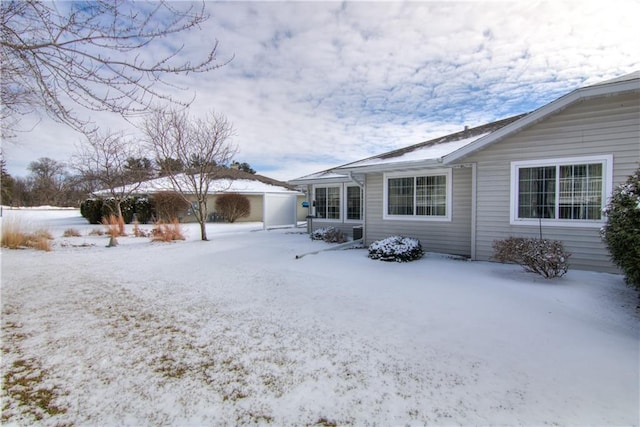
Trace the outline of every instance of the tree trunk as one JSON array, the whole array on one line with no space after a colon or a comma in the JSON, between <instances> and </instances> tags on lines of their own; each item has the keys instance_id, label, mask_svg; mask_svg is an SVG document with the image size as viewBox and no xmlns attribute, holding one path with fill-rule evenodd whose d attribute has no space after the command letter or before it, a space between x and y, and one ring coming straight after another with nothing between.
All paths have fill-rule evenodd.
<instances>
[{"instance_id":1,"label":"tree trunk","mask_svg":"<svg viewBox=\"0 0 640 427\"><path fill-rule=\"evenodd\" d=\"M207 214L206 205L206 201L202 201L198 200L198 206L199 216L198 220L200 224L201 238L202 241L206 241L208 240L206 230L206 212Z\"/></svg>"}]
</instances>

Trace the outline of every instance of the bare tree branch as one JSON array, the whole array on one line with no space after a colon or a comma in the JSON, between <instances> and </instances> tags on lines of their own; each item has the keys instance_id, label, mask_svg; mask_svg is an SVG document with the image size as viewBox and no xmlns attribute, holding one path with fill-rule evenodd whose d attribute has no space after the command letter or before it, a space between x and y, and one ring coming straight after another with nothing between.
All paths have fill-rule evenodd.
<instances>
[{"instance_id":1,"label":"bare tree branch","mask_svg":"<svg viewBox=\"0 0 640 427\"><path fill-rule=\"evenodd\" d=\"M207 199L212 190L211 186L213 181L222 175L223 167L228 166L237 150L230 140L234 133L232 124L222 115L211 112L204 118L192 119L183 111L168 110L156 112L144 122L144 131L150 151L154 153L156 163L164 166L163 172L171 181L175 190L183 196L187 202L197 202L197 210L194 209L194 215L200 224L202 241L207 239L205 226L208 212ZM179 172L172 167L176 165L180 166ZM174 161L165 161L170 158Z\"/></svg>"},{"instance_id":2,"label":"bare tree branch","mask_svg":"<svg viewBox=\"0 0 640 427\"><path fill-rule=\"evenodd\" d=\"M162 1L144 2L132 2L121 0L100 0L89 2L4 1L0 2L0 38L2 121L3 136L10 136L15 129L20 116L43 110L54 119L83 131L93 130L89 121L80 117L74 110L79 106L92 110L115 112L127 117L147 113L154 102L159 101L187 107L194 98L186 101L175 98L175 86L166 78L175 74L204 73L218 68L229 62L216 62L217 40L212 43L197 62L182 57L184 45L173 46L168 36L196 31L209 17L202 3L199 7L192 3Z\"/></svg>"},{"instance_id":3,"label":"bare tree branch","mask_svg":"<svg viewBox=\"0 0 640 427\"><path fill-rule=\"evenodd\" d=\"M120 203L137 191L143 181L149 178L149 169L142 167L132 167L132 160L143 157L139 146L126 138L122 133L115 133L107 132L103 134L93 132L87 136L86 143L80 147L73 160L73 166L84 180L91 183L107 193L116 202L117 216L122 217Z\"/></svg>"}]
</instances>

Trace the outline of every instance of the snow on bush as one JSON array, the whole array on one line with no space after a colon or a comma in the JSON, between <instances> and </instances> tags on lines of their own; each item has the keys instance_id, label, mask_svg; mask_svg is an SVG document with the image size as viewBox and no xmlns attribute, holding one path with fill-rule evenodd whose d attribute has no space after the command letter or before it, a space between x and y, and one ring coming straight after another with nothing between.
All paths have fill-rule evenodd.
<instances>
[{"instance_id":1,"label":"snow on bush","mask_svg":"<svg viewBox=\"0 0 640 427\"><path fill-rule=\"evenodd\" d=\"M602 237L607 246L614 263L623 270L628 285L640 289L640 167L628 178L626 182L620 185L614 190L611 200L605 210L607 217L607 222L602 231Z\"/></svg>"},{"instance_id":2,"label":"snow on bush","mask_svg":"<svg viewBox=\"0 0 640 427\"><path fill-rule=\"evenodd\" d=\"M392 236L381 240L373 242L368 249L369 252L368 257L372 259L376 259L384 261L406 262L415 260L421 258L424 252L418 239L399 236Z\"/></svg>"},{"instance_id":3,"label":"snow on bush","mask_svg":"<svg viewBox=\"0 0 640 427\"><path fill-rule=\"evenodd\" d=\"M565 251L562 242L555 240L551 240L535 238L511 237L509 239L493 241L494 259L503 262L512 262L521 265L526 271L536 273L546 278L562 277L568 270L568 259L570 254Z\"/></svg>"},{"instance_id":4,"label":"snow on bush","mask_svg":"<svg viewBox=\"0 0 640 427\"><path fill-rule=\"evenodd\" d=\"M324 227L317 229L310 234L310 238L313 240L322 240L329 243L343 243L347 241L346 236L339 229L332 227Z\"/></svg>"}]
</instances>

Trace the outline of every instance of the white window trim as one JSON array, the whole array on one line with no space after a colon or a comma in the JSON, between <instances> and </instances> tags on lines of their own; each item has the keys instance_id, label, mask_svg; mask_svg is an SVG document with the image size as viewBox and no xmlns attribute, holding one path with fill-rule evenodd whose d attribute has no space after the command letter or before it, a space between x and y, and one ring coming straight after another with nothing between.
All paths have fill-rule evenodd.
<instances>
[{"instance_id":1,"label":"white window trim","mask_svg":"<svg viewBox=\"0 0 640 427\"><path fill-rule=\"evenodd\" d=\"M315 193L317 188L339 188L339 199L340 205L339 214L339 218L335 219L336 218L321 218L317 217L317 209L315 205L313 207L313 212L316 217L318 221L324 222L328 222L341 223L344 217L343 212L343 204L344 206L343 199L343 184L329 184L327 185L314 185L312 189L313 193L313 200L315 203Z\"/></svg>"},{"instance_id":2,"label":"white window trim","mask_svg":"<svg viewBox=\"0 0 640 427\"><path fill-rule=\"evenodd\" d=\"M518 172L521 167L534 167L557 166L581 164L594 164L599 163L603 165L602 205L603 210L613 191L613 155L574 157L519 161L511 162L510 210L510 225L537 226L541 223L539 218L518 218ZM600 220L553 219L542 218L542 224L546 226L579 227L601 227L606 221L604 213Z\"/></svg>"},{"instance_id":3,"label":"white window trim","mask_svg":"<svg viewBox=\"0 0 640 427\"><path fill-rule=\"evenodd\" d=\"M446 222L451 222L452 218L452 169L427 169L418 171L406 172L392 172L383 174L383 220L415 221ZM410 215L394 215L388 214L388 182L389 178L398 178L421 177L423 176L445 176L446 180L446 215L442 216Z\"/></svg>"}]
</instances>

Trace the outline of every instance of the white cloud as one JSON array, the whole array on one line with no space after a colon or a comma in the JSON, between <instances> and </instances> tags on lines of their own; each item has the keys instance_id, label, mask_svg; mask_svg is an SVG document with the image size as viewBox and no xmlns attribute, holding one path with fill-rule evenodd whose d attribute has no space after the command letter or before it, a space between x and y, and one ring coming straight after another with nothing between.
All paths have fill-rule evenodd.
<instances>
[{"instance_id":1,"label":"white cloud","mask_svg":"<svg viewBox=\"0 0 640 427\"><path fill-rule=\"evenodd\" d=\"M259 2L207 2L212 18L202 32L178 41L185 46L185 55L205 51L215 39L219 41L218 59L222 62L234 55L232 63L211 73L176 78L176 82L198 96L192 107L194 115L213 109L228 116L236 129L240 161L246 161L261 173L281 179L289 179L462 129L464 125L477 125L534 109L582 85L622 75L640 68L640 51L636 41L640 35L635 20L640 13L640 3L621 1L614 4L598 1L564 2ZM47 124L21 136L16 146L7 151L9 171L21 175L26 163L45 154L64 161L69 151L69 130ZM111 119L110 126L126 126L126 121Z\"/></svg>"}]
</instances>

